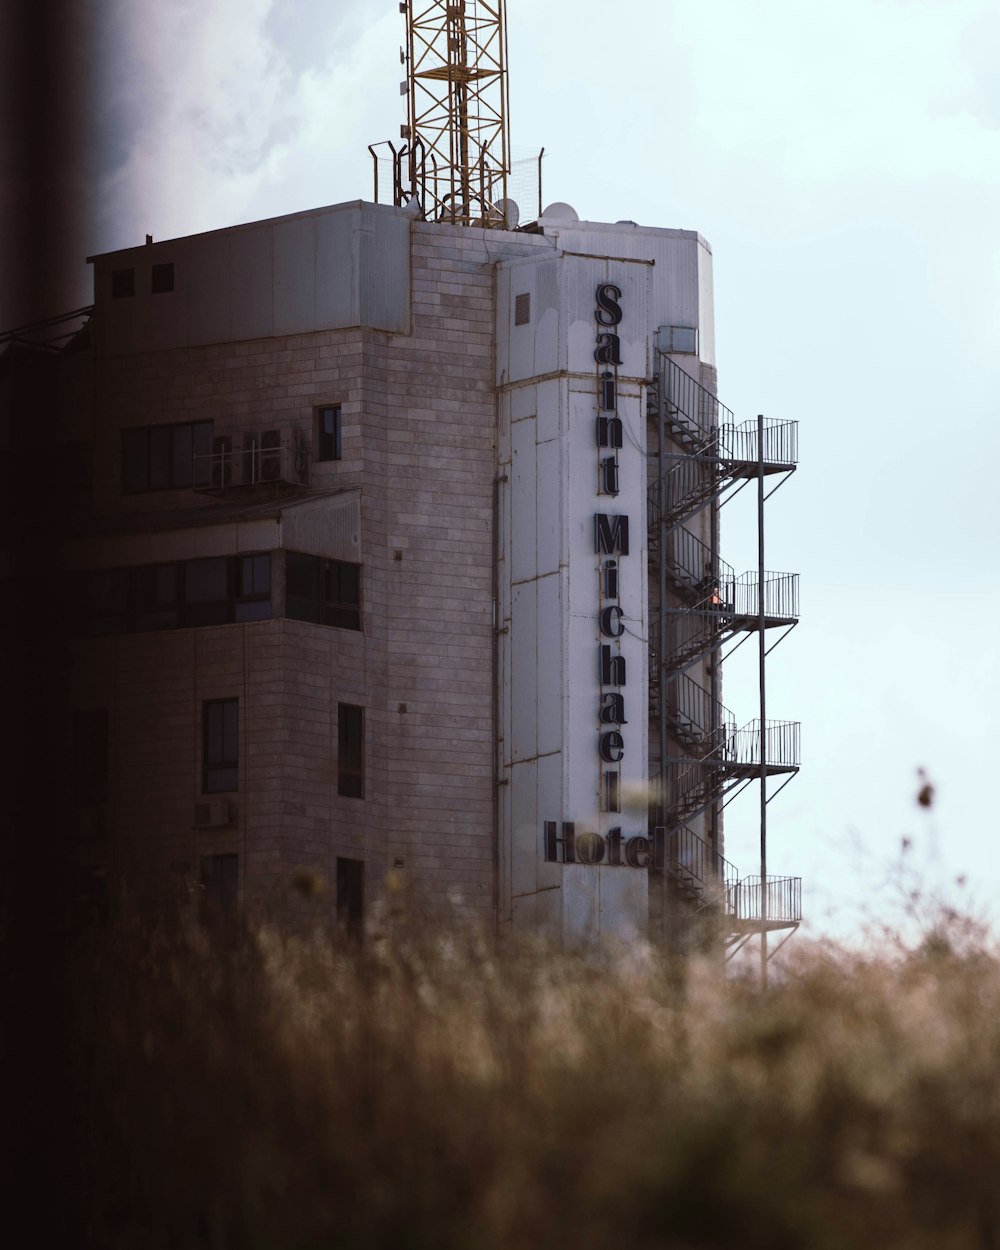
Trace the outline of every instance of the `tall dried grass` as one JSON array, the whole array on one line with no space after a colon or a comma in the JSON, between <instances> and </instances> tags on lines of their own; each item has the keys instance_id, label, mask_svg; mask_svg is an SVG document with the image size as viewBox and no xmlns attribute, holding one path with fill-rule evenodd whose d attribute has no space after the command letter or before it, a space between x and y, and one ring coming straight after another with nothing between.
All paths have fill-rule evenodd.
<instances>
[{"instance_id":1,"label":"tall dried grass","mask_svg":"<svg viewBox=\"0 0 1000 1250\"><path fill-rule=\"evenodd\" d=\"M968 1250L1000 1246L1000 959L980 933L938 930L920 949L864 956L803 945L766 996L749 982L722 978L717 964L690 962L682 977L647 948L587 961L532 944L503 948L469 933L374 940L361 950L250 927L218 939L194 922L152 931L133 922L102 936L80 952L77 1108L90 1244L132 1250L198 1247L264 1250L532 1250L536 1247L753 1250Z\"/></svg>"}]
</instances>

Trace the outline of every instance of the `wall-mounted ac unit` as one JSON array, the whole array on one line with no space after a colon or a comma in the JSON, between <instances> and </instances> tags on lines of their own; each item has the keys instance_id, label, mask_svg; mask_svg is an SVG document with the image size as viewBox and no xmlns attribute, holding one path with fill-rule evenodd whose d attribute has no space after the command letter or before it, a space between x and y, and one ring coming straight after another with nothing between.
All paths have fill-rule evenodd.
<instances>
[{"instance_id":1,"label":"wall-mounted ac unit","mask_svg":"<svg viewBox=\"0 0 1000 1250\"><path fill-rule=\"evenodd\" d=\"M232 810L228 800L219 799L201 801L195 804L194 815L194 824L196 828L210 828L227 827L232 824Z\"/></svg>"},{"instance_id":2,"label":"wall-mounted ac unit","mask_svg":"<svg viewBox=\"0 0 1000 1250\"><path fill-rule=\"evenodd\" d=\"M259 474L259 480L265 482L274 482L285 480L288 476L285 471L282 434L279 430L273 429L262 431L259 437L257 470Z\"/></svg>"}]
</instances>

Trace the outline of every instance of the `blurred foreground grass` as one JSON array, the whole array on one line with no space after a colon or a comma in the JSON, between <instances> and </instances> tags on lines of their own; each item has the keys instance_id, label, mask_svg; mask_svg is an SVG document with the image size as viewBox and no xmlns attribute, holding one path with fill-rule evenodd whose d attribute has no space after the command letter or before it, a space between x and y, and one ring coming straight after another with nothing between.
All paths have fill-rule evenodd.
<instances>
[{"instance_id":1,"label":"blurred foreground grass","mask_svg":"<svg viewBox=\"0 0 1000 1250\"><path fill-rule=\"evenodd\" d=\"M587 962L535 945L497 949L475 936L376 940L360 951L258 929L213 936L193 922L154 931L127 922L81 946L77 974L76 1115L90 1245L127 1248L471 1250L634 1248L959 1250L1000 1246L1000 959L988 942L938 930L918 949L864 957L801 944L766 997L751 982L724 980L718 965L691 963L681 979L647 949Z\"/></svg>"}]
</instances>

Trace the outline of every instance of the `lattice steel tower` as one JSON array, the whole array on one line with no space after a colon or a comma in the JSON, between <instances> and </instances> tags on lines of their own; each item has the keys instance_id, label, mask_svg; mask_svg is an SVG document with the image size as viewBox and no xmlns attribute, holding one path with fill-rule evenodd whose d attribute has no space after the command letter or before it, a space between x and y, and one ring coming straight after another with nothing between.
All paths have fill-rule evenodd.
<instances>
[{"instance_id":1,"label":"lattice steel tower","mask_svg":"<svg viewBox=\"0 0 1000 1250\"><path fill-rule=\"evenodd\" d=\"M507 183L510 165L505 0L401 0L400 9L406 16L407 41L403 56L406 64L407 124L401 129L405 145L399 155L397 183L398 198L411 203L414 195L426 219L467 225L503 227L506 223Z\"/></svg>"}]
</instances>

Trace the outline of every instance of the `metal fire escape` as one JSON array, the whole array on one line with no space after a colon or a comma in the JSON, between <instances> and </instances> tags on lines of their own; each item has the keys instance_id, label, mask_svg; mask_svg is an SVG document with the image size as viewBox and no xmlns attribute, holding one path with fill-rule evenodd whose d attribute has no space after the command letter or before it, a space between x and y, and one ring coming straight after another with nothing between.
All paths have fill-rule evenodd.
<instances>
[{"instance_id":1,"label":"metal fire escape","mask_svg":"<svg viewBox=\"0 0 1000 1250\"><path fill-rule=\"evenodd\" d=\"M680 950L694 942L692 918L711 919L714 933L722 929L731 954L759 935L762 977L766 978L767 933L784 930L789 937L801 920L801 879L770 876L767 871L767 805L799 769L799 724L766 718L766 656L798 621L798 575L764 570L764 500L794 471L797 461L797 423L762 419L739 424L710 390L659 349L656 375L649 388L649 446L648 551L650 598L650 727L651 825L664 828L665 866L652 899L651 916L669 945ZM761 874L741 879L722 853L722 812L736 796L755 783L760 787ZM726 502L751 483L758 488L758 569L739 574L719 556L720 512ZM741 727L721 701L721 662L751 637L758 641L759 716ZM780 783L768 794L770 780Z\"/></svg>"}]
</instances>

